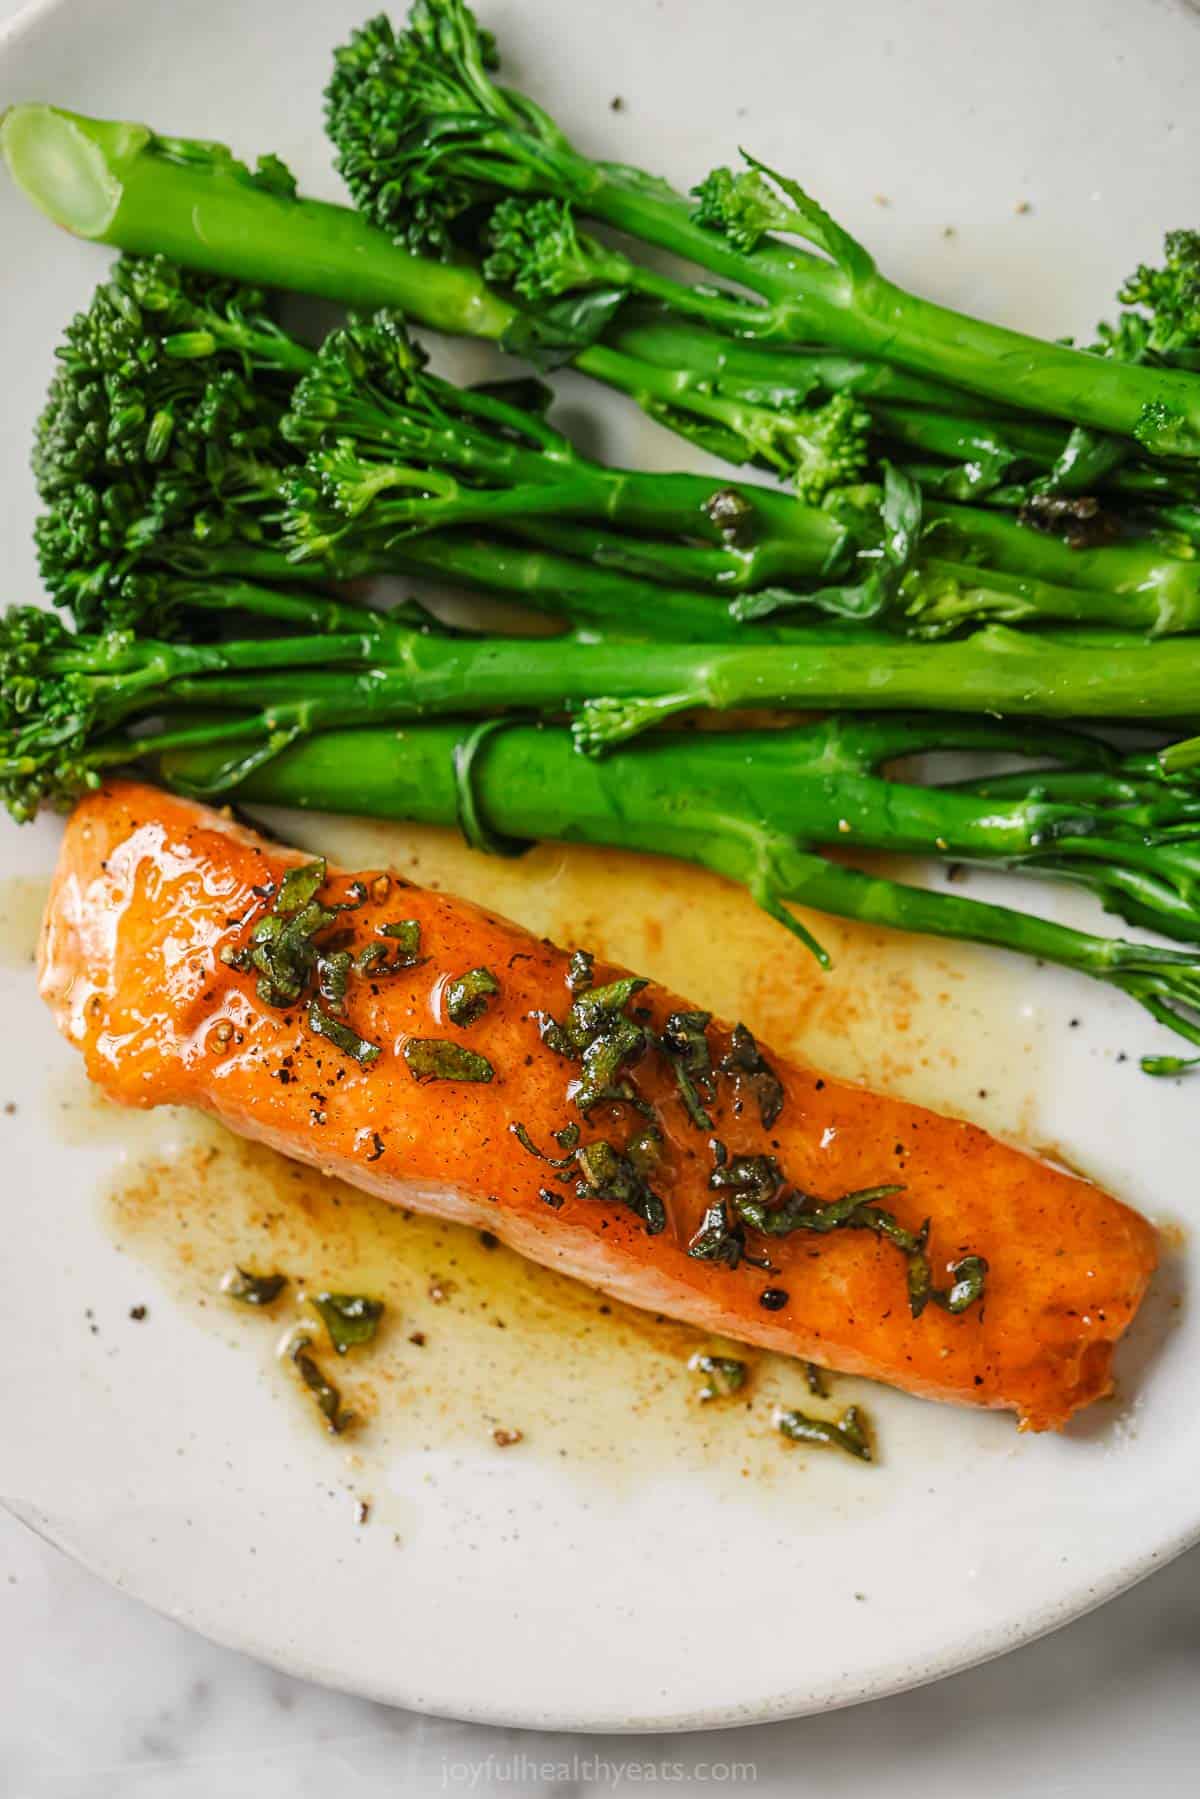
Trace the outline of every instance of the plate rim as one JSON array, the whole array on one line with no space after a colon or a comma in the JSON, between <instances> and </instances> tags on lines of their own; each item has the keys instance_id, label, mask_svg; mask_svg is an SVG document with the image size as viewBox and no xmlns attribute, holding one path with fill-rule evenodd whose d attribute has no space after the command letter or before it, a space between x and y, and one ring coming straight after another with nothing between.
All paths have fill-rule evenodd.
<instances>
[{"instance_id":1,"label":"plate rim","mask_svg":"<svg viewBox=\"0 0 1200 1799\"><path fill-rule=\"evenodd\" d=\"M1017 1630L1002 1625L980 1631L965 1651L963 1645L907 1669L883 1663L874 1675L839 1693L836 1685L781 1694L752 1706L626 1719L584 1717L573 1711L494 1709L483 1703L465 1707L434 1696L406 1692L388 1684L351 1679L255 1637L254 1632L198 1621L194 1606L175 1611L168 1602L150 1597L115 1568L106 1568L101 1554L72 1540L69 1532L39 1510L7 1496L0 1498L0 1507L35 1535L117 1591L221 1647L252 1658L277 1671L324 1688L395 1708L472 1725L576 1734L650 1735L743 1728L842 1710L903 1694L971 1670L1032 1644L1085 1617L1168 1566L1200 1542L1200 1518L1162 1547L1146 1552L1090 1588L1082 1606L1067 1598L1053 1603Z\"/></svg>"},{"instance_id":2,"label":"plate rim","mask_svg":"<svg viewBox=\"0 0 1200 1799\"><path fill-rule=\"evenodd\" d=\"M1168 1566L1200 1543L1200 1506L1192 1523L1179 1527L1168 1539L1117 1564L1078 1593L1051 1599L1017 1625L1005 1622L984 1627L955 1645L912 1665L881 1656L870 1671L848 1683L806 1686L743 1705L624 1718L586 1716L571 1708L538 1710L455 1703L447 1695L414 1693L390 1681L346 1674L229 1622L207 1619L194 1600L173 1609L168 1596L151 1596L145 1579L129 1576L99 1542L81 1541L68 1525L10 1494L0 1494L0 1510L106 1585L217 1646L251 1658L287 1676L393 1708L479 1726L577 1734L650 1735L744 1728L841 1710L906 1693L971 1670L1042 1639L1087 1616ZM51 19L78 9L84 0L26 0L0 27L0 60Z\"/></svg>"}]
</instances>

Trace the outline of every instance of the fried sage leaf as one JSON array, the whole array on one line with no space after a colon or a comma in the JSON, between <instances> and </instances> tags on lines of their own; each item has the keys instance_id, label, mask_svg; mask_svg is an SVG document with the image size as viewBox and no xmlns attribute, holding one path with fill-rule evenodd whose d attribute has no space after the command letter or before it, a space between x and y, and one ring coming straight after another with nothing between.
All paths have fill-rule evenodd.
<instances>
[{"instance_id":1,"label":"fried sage leaf","mask_svg":"<svg viewBox=\"0 0 1200 1799\"><path fill-rule=\"evenodd\" d=\"M761 1124L768 1131L779 1117L784 1101L784 1091L781 1081L763 1057L752 1033L740 1022L732 1030L728 1050L719 1065L720 1072L733 1080L736 1104L743 1104L743 1094L753 1098L757 1105Z\"/></svg>"},{"instance_id":2,"label":"fried sage leaf","mask_svg":"<svg viewBox=\"0 0 1200 1799\"><path fill-rule=\"evenodd\" d=\"M479 1083L490 1082L494 1077L494 1067L485 1057L467 1047L443 1039L409 1038L404 1044L403 1055L413 1078L419 1081L441 1081Z\"/></svg>"},{"instance_id":3,"label":"fried sage leaf","mask_svg":"<svg viewBox=\"0 0 1200 1799\"><path fill-rule=\"evenodd\" d=\"M656 1159L660 1140L652 1130L647 1130L631 1141L623 1153L604 1139L582 1146L575 1153L581 1176L575 1191L580 1198L613 1202L626 1207L645 1223L647 1235L657 1235L666 1228L666 1211L662 1200L649 1185L648 1175Z\"/></svg>"},{"instance_id":4,"label":"fried sage leaf","mask_svg":"<svg viewBox=\"0 0 1200 1799\"><path fill-rule=\"evenodd\" d=\"M690 1357L687 1365L689 1370L705 1377L698 1394L699 1401L706 1403L734 1396L744 1388L748 1375L747 1364L739 1359L697 1351Z\"/></svg>"},{"instance_id":5,"label":"fried sage leaf","mask_svg":"<svg viewBox=\"0 0 1200 1799\"><path fill-rule=\"evenodd\" d=\"M334 1349L339 1356L346 1354L350 1348L365 1344L373 1340L384 1311L383 1302L364 1296L323 1291L309 1296L309 1301L322 1320Z\"/></svg>"},{"instance_id":6,"label":"fried sage leaf","mask_svg":"<svg viewBox=\"0 0 1200 1799\"><path fill-rule=\"evenodd\" d=\"M857 1406L849 1406L834 1420L817 1419L793 1409L780 1409L775 1413L774 1422L777 1429L790 1440L838 1448L862 1461L872 1462L873 1454L866 1417Z\"/></svg>"},{"instance_id":7,"label":"fried sage leaf","mask_svg":"<svg viewBox=\"0 0 1200 1799\"><path fill-rule=\"evenodd\" d=\"M712 1014L704 1011L686 1012L677 1010L667 1018L659 1042L671 1064L684 1106L692 1123L699 1129L712 1130L712 1119L706 1108L714 1102L714 1075L707 1033Z\"/></svg>"},{"instance_id":8,"label":"fried sage leaf","mask_svg":"<svg viewBox=\"0 0 1200 1799\"><path fill-rule=\"evenodd\" d=\"M310 1002L308 1010L308 1026L313 1033L330 1041L335 1047L355 1060L363 1067L368 1067L378 1059L381 1053L380 1048L364 1039L345 1022L336 1018L322 1008L315 999Z\"/></svg>"},{"instance_id":9,"label":"fried sage leaf","mask_svg":"<svg viewBox=\"0 0 1200 1799\"><path fill-rule=\"evenodd\" d=\"M220 1289L228 1297L240 1303L256 1307L266 1308L273 1304L288 1285L288 1276L278 1273L259 1275L237 1265L226 1272L220 1283Z\"/></svg>"},{"instance_id":10,"label":"fried sage leaf","mask_svg":"<svg viewBox=\"0 0 1200 1799\"><path fill-rule=\"evenodd\" d=\"M355 1414L343 1410L340 1391L324 1374L311 1354L312 1340L307 1335L299 1334L292 1339L287 1349L287 1353L305 1386L313 1396L331 1434L342 1434L355 1420Z\"/></svg>"},{"instance_id":11,"label":"fried sage leaf","mask_svg":"<svg viewBox=\"0 0 1200 1799\"><path fill-rule=\"evenodd\" d=\"M496 976L487 967L476 967L451 980L445 991L446 1012L452 1024L460 1028L465 1028L477 1021L487 1009L489 999L499 994L500 986Z\"/></svg>"}]
</instances>

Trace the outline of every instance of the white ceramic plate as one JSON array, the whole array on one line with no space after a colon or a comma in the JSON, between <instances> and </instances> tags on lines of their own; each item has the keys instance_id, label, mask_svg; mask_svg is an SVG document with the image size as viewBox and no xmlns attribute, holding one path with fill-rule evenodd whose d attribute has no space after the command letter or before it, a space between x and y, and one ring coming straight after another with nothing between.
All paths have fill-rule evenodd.
<instances>
[{"instance_id":1,"label":"white ceramic plate","mask_svg":"<svg viewBox=\"0 0 1200 1799\"><path fill-rule=\"evenodd\" d=\"M639 1415L628 1446L572 1464L551 1424L506 1455L461 1424L346 1461L248 1353L237 1321L210 1329L103 1224L94 1197L116 1161L146 1154L143 1125L87 1108L76 1071L36 1000L26 958L34 876L52 865L55 826L0 833L3 981L0 1077L5 1332L0 1360L0 1492L19 1514L114 1581L203 1631L306 1675L396 1702L473 1718L544 1727L634 1729L749 1721L851 1702L961 1668L1063 1622L1125 1586L1200 1535L1200 1442L1191 1426L1200 1321L1180 1302L1196 1255L1183 1238L1122 1364L1120 1398L1057 1440L1019 1440L1009 1423L871 1393L885 1454L870 1472L832 1456L786 1457L770 1478L738 1479L737 1459L699 1453L677 1400L661 1399L665 1454ZM686 182L743 144L799 175L872 243L890 270L946 299L1049 332L1087 329L1132 263L1156 252L1162 228L1194 221L1199 26L1191 9L1162 0L1010 0L1006 7L945 7L940 1L714 0L489 0L512 69L597 152L636 160ZM821 1002L797 955L783 965L818 1051L853 1069L1056 1146L1154 1216L1186 1223L1195 1216L1196 1097L1183 1086L1154 1086L1117 1053L1165 1046L1134 1009L1086 985L1002 959L872 955L859 944ZM284 155L311 190L335 196L318 123L329 50L365 10L351 0L63 0L30 9L0 42L0 100L39 98ZM58 236L2 185L0 534L10 600L35 595L27 447L60 326L100 274L102 254ZM666 926L666 948L629 920L604 945L720 1004L714 959L675 946L683 889L648 882L645 904ZM585 932L577 865L551 851L508 897L529 923ZM603 407L606 446L670 465L686 452ZM425 863L496 895L498 874L422 838ZM566 1390L570 1357L545 1375L564 1417L589 1398ZM1087 905L1025 893L1057 916L1095 924ZM345 851L353 834L307 821L306 840ZM377 1521L356 1528L349 1493L371 1489ZM189 1141L184 1120L156 1125L158 1149ZM898 1053L900 1013L913 1004L911 1054ZM733 929L757 929L730 900ZM417 839L391 840L411 865Z\"/></svg>"}]
</instances>

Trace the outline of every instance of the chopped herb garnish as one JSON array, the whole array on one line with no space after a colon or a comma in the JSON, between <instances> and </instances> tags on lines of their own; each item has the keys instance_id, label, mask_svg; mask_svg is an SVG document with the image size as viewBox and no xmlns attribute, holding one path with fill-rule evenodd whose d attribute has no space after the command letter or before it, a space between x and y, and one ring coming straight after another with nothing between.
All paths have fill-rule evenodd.
<instances>
[{"instance_id":1,"label":"chopped herb garnish","mask_svg":"<svg viewBox=\"0 0 1200 1799\"><path fill-rule=\"evenodd\" d=\"M686 1254L695 1259L720 1262L735 1270L744 1259L749 1265L765 1268L769 1265L765 1259L751 1256L746 1249L745 1231L739 1223L731 1219L725 1203L719 1200L706 1209L699 1227L690 1240Z\"/></svg>"},{"instance_id":2,"label":"chopped herb garnish","mask_svg":"<svg viewBox=\"0 0 1200 1799\"><path fill-rule=\"evenodd\" d=\"M315 986L321 1002L311 997L308 1012L309 1028L367 1067L381 1052L333 1015L342 1012L353 963L348 951L317 940L337 924L341 914L358 908L367 896L360 882L352 884L347 900L329 908L315 899L326 878L326 862L320 859L287 870L275 893L271 910L256 921L247 944L236 950L227 945L220 951L222 961L241 972L256 972L258 999L279 1010L294 1006Z\"/></svg>"},{"instance_id":3,"label":"chopped herb garnish","mask_svg":"<svg viewBox=\"0 0 1200 1799\"><path fill-rule=\"evenodd\" d=\"M378 1059L381 1053L380 1048L364 1039L347 1024L328 1013L314 1000L310 1001L308 1012L308 1024L311 1031L329 1041L339 1050L355 1059L361 1066L368 1067Z\"/></svg>"},{"instance_id":4,"label":"chopped herb garnish","mask_svg":"<svg viewBox=\"0 0 1200 1799\"><path fill-rule=\"evenodd\" d=\"M816 1397L823 1398L827 1396L828 1386L823 1369L818 1365L810 1361L805 1364L806 1380L810 1393Z\"/></svg>"},{"instance_id":5,"label":"chopped herb garnish","mask_svg":"<svg viewBox=\"0 0 1200 1799\"><path fill-rule=\"evenodd\" d=\"M714 1190L730 1190L734 1195L735 1208L741 1221L766 1234L778 1235L787 1233L773 1225L768 1210L784 1186L783 1173L774 1157L766 1154L739 1156L730 1161L724 1144L714 1138L710 1144L715 1163L708 1185Z\"/></svg>"},{"instance_id":6,"label":"chopped herb garnish","mask_svg":"<svg viewBox=\"0 0 1200 1799\"><path fill-rule=\"evenodd\" d=\"M624 1009L632 997L648 984L644 977L626 976L598 988L590 987L579 992L567 1016L564 1029L576 1051L583 1051L597 1034L610 1028L615 1018L624 1016Z\"/></svg>"},{"instance_id":7,"label":"chopped herb garnish","mask_svg":"<svg viewBox=\"0 0 1200 1799\"><path fill-rule=\"evenodd\" d=\"M779 1117L784 1103L784 1090L779 1078L761 1055L754 1037L744 1025L739 1023L732 1031L728 1050L719 1065L721 1073L733 1079L736 1101L741 1104L743 1091L755 1099L763 1129L770 1129Z\"/></svg>"},{"instance_id":8,"label":"chopped herb garnish","mask_svg":"<svg viewBox=\"0 0 1200 1799\"><path fill-rule=\"evenodd\" d=\"M737 1359L697 1351L690 1357L687 1365L690 1371L704 1376L704 1384L699 1390L698 1399L705 1403L733 1396L745 1386L748 1374L747 1363Z\"/></svg>"},{"instance_id":9,"label":"chopped herb garnish","mask_svg":"<svg viewBox=\"0 0 1200 1799\"><path fill-rule=\"evenodd\" d=\"M370 1342L374 1337L384 1310L383 1302L359 1295L323 1292L309 1296L309 1301L324 1323L332 1345L338 1355L345 1355L350 1348Z\"/></svg>"},{"instance_id":10,"label":"chopped herb garnish","mask_svg":"<svg viewBox=\"0 0 1200 1799\"><path fill-rule=\"evenodd\" d=\"M281 880L275 899L274 910L278 915L287 916L300 911L315 898L326 878L327 866L324 858L319 858L309 863L288 869Z\"/></svg>"},{"instance_id":11,"label":"chopped herb garnish","mask_svg":"<svg viewBox=\"0 0 1200 1799\"><path fill-rule=\"evenodd\" d=\"M311 1338L301 1333L290 1342L287 1352L305 1385L312 1394L331 1434L342 1434L354 1421L354 1414L342 1410L341 1394L338 1388L327 1379L309 1352L311 1348Z\"/></svg>"},{"instance_id":12,"label":"chopped herb garnish","mask_svg":"<svg viewBox=\"0 0 1200 1799\"><path fill-rule=\"evenodd\" d=\"M494 1078L494 1067L485 1057L464 1046L442 1039L410 1038L404 1044L403 1055L413 1078L419 1081L441 1080L454 1082L487 1083Z\"/></svg>"},{"instance_id":13,"label":"chopped herb garnish","mask_svg":"<svg viewBox=\"0 0 1200 1799\"><path fill-rule=\"evenodd\" d=\"M619 1078L624 1067L640 1058L645 1048L645 1031L631 1020L622 1019L611 1028L594 1036L582 1056L583 1073L568 1085L568 1096L584 1114L603 1101L634 1100L636 1096L628 1083Z\"/></svg>"},{"instance_id":14,"label":"chopped herb garnish","mask_svg":"<svg viewBox=\"0 0 1200 1799\"><path fill-rule=\"evenodd\" d=\"M582 1075L568 1087L568 1095L584 1114L603 1100L634 1100L636 1096L629 1084L619 1079L622 1070L641 1058L651 1037L645 1026L628 1017L624 1010L632 996L648 984L641 978L627 977L600 988L591 988L580 994L568 1013L564 1026L565 1036L582 1063Z\"/></svg>"},{"instance_id":15,"label":"chopped herb garnish","mask_svg":"<svg viewBox=\"0 0 1200 1799\"><path fill-rule=\"evenodd\" d=\"M982 1298L988 1266L986 1259L977 1255L968 1255L948 1265L948 1271L955 1279L948 1292L933 1288L929 1296L933 1301L951 1314L960 1314Z\"/></svg>"},{"instance_id":16,"label":"chopped herb garnish","mask_svg":"<svg viewBox=\"0 0 1200 1799\"><path fill-rule=\"evenodd\" d=\"M241 1303L257 1307L270 1307L288 1285L288 1276L278 1273L259 1275L236 1265L221 1278L220 1289L226 1296Z\"/></svg>"},{"instance_id":17,"label":"chopped herb garnish","mask_svg":"<svg viewBox=\"0 0 1200 1799\"><path fill-rule=\"evenodd\" d=\"M421 927L419 921L411 919L389 922L380 927L380 934L397 942L399 946L398 954L409 959L410 963L415 962L420 953L421 939Z\"/></svg>"},{"instance_id":18,"label":"chopped herb garnish","mask_svg":"<svg viewBox=\"0 0 1200 1799\"><path fill-rule=\"evenodd\" d=\"M685 1012L673 1012L666 1021L659 1043L671 1063L684 1105L693 1124L700 1129L712 1129L712 1120L705 1107L714 1101L713 1069L707 1035L711 1014L703 1011Z\"/></svg>"},{"instance_id":19,"label":"chopped herb garnish","mask_svg":"<svg viewBox=\"0 0 1200 1799\"><path fill-rule=\"evenodd\" d=\"M355 962L356 971L360 976L369 977L387 973L407 964L392 963L389 958L389 951L387 945L381 942L373 942L363 947L359 952Z\"/></svg>"},{"instance_id":20,"label":"chopped herb garnish","mask_svg":"<svg viewBox=\"0 0 1200 1799\"><path fill-rule=\"evenodd\" d=\"M594 954L584 950L575 950L570 956L566 978L568 989L574 994L587 990L593 985Z\"/></svg>"},{"instance_id":21,"label":"chopped herb garnish","mask_svg":"<svg viewBox=\"0 0 1200 1799\"><path fill-rule=\"evenodd\" d=\"M624 977L599 988L593 987L593 958L589 952L575 951L570 960L566 983L576 998L563 1022L543 1012L533 1014L542 1042L560 1057L582 1063L582 1075L568 1087L568 1096L584 1114L603 1100L623 1101L641 1105L632 1087L619 1078L622 1070L639 1059L653 1039L645 1024L627 1015L625 1009L632 997L648 983L639 977Z\"/></svg>"},{"instance_id":22,"label":"chopped herb garnish","mask_svg":"<svg viewBox=\"0 0 1200 1799\"><path fill-rule=\"evenodd\" d=\"M815 1419L796 1410L777 1410L774 1419L776 1428L785 1436L794 1441L839 1448L865 1462L874 1460L865 1415L854 1405L844 1410L835 1420Z\"/></svg>"},{"instance_id":23,"label":"chopped herb garnish","mask_svg":"<svg viewBox=\"0 0 1200 1799\"><path fill-rule=\"evenodd\" d=\"M357 972L365 977L377 978L396 974L418 966L424 958L420 956L421 929L418 920L399 920L379 927L379 936L390 941L379 941L368 944L359 953L356 964ZM395 945L394 951L390 949L390 943Z\"/></svg>"},{"instance_id":24,"label":"chopped herb garnish","mask_svg":"<svg viewBox=\"0 0 1200 1799\"><path fill-rule=\"evenodd\" d=\"M656 1169L662 1155L663 1139L656 1125L648 1122L630 1138L626 1146L626 1153L639 1175L648 1176Z\"/></svg>"},{"instance_id":25,"label":"chopped herb garnish","mask_svg":"<svg viewBox=\"0 0 1200 1799\"><path fill-rule=\"evenodd\" d=\"M700 1225L689 1242L687 1252L694 1259L722 1262L734 1270L738 1267L745 1253L745 1234L741 1226L731 1221L724 1202L717 1202L706 1209Z\"/></svg>"},{"instance_id":26,"label":"chopped herb garnish","mask_svg":"<svg viewBox=\"0 0 1200 1799\"><path fill-rule=\"evenodd\" d=\"M927 1219L916 1233L908 1229L878 1202L904 1190L900 1185L886 1185L852 1192L824 1205L800 1190L786 1188L783 1172L772 1155L729 1157L724 1145L715 1139L710 1143L715 1163L708 1185L715 1190L729 1192L737 1224L768 1237L780 1238L799 1231L822 1235L841 1229L874 1231L906 1256L908 1298L912 1317L919 1318L930 1301L958 1314L981 1298L988 1264L980 1257L970 1256L949 1268L956 1281L947 1292L935 1287L926 1252L930 1223ZM720 1257L736 1267L731 1247ZM692 1245L688 1254L699 1253ZM706 1222L714 1215L711 1207Z\"/></svg>"},{"instance_id":27,"label":"chopped herb garnish","mask_svg":"<svg viewBox=\"0 0 1200 1799\"><path fill-rule=\"evenodd\" d=\"M350 976L353 969L353 960L346 949L339 949L327 954L319 954L317 960L317 979L320 996L331 1010L339 1013L343 1010Z\"/></svg>"},{"instance_id":28,"label":"chopped herb garnish","mask_svg":"<svg viewBox=\"0 0 1200 1799\"><path fill-rule=\"evenodd\" d=\"M509 1129L527 1152L553 1169L557 1178L564 1181L568 1179L576 1161L575 1152L579 1139L579 1127L571 1123L561 1131L552 1133L563 1154L559 1157L551 1157L536 1146L523 1123L518 1121L510 1124Z\"/></svg>"},{"instance_id":29,"label":"chopped herb garnish","mask_svg":"<svg viewBox=\"0 0 1200 1799\"><path fill-rule=\"evenodd\" d=\"M645 1132L630 1144L628 1153L623 1153L606 1141L602 1140L582 1146L575 1153L581 1176L575 1191L580 1198L613 1202L626 1206L643 1221L648 1235L660 1234L666 1227L666 1212L662 1201L649 1186L647 1173L657 1155L651 1151L651 1133Z\"/></svg>"},{"instance_id":30,"label":"chopped herb garnish","mask_svg":"<svg viewBox=\"0 0 1200 1799\"><path fill-rule=\"evenodd\" d=\"M500 986L494 974L487 967L478 967L464 973L449 984L445 992L446 1011L451 1023L460 1028L465 1028L478 1020L486 1010L489 998L500 993Z\"/></svg>"},{"instance_id":31,"label":"chopped herb garnish","mask_svg":"<svg viewBox=\"0 0 1200 1799\"><path fill-rule=\"evenodd\" d=\"M570 1060L575 1057L573 1047L561 1024L549 1014L539 1011L532 1013L542 1043L563 1059Z\"/></svg>"}]
</instances>

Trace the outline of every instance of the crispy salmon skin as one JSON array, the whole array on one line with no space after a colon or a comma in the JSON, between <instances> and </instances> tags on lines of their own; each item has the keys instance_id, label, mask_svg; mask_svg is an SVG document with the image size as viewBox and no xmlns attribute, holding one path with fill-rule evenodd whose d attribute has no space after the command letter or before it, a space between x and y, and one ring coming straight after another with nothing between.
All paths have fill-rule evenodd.
<instances>
[{"instance_id":1,"label":"crispy salmon skin","mask_svg":"<svg viewBox=\"0 0 1200 1799\"><path fill-rule=\"evenodd\" d=\"M329 934L355 957L367 944L397 945L385 924L419 924L420 960L382 975L354 974L345 986L344 1022L379 1054L366 1066L309 1027L306 1004L266 1004L252 972L232 965L300 855L262 840L217 813L143 785L114 781L83 801L69 819L38 952L42 993L96 1083L121 1104L200 1106L232 1128L389 1200L488 1229L521 1252L627 1301L729 1336L939 1399L1012 1410L1027 1429L1055 1428L1110 1388L1112 1350L1138 1309L1157 1258L1153 1226L1099 1188L956 1121L765 1055L782 1088L782 1106L766 1129L752 1090L728 1073L712 1080L711 1130L692 1121L668 1057L649 1053L625 1072L644 1108L604 1100L582 1117L567 1091L580 1068L545 1043L539 1017L564 1018L572 1002L567 953L472 905L376 871L328 874L320 903L358 899ZM739 1266L687 1253L713 1201L714 1139L730 1158L771 1155L791 1187L824 1204L861 1189L896 1186L885 1207L913 1233L930 1219L927 1253L934 1284L947 1292L951 1266L971 1254L988 1262L983 1298L957 1314L931 1303L914 1318L904 1253L867 1228L748 1237ZM651 1109L664 1142L650 1182L666 1216L656 1235L628 1205L579 1195L514 1135L514 1124L546 1155L560 1155L553 1134L576 1122L583 1141L627 1145ZM414 1039L450 1043L483 1059L491 1079L417 1079L404 1048ZM465 1024L447 1016L453 979L484 967L499 987ZM637 1016L658 1032L684 1002L650 983L636 997ZM714 1065L727 1053L730 1029L714 1022L708 1033ZM597 983L621 972L596 966Z\"/></svg>"}]
</instances>

